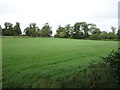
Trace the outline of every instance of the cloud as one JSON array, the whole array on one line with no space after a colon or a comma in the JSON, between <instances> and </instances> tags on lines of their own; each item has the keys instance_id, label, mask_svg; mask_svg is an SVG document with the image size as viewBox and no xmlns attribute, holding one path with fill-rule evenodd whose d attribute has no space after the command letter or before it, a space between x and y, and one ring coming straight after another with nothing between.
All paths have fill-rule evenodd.
<instances>
[{"instance_id":1,"label":"cloud","mask_svg":"<svg viewBox=\"0 0 120 90\"><path fill-rule=\"evenodd\" d=\"M1 16L8 14L14 14L15 12L15 7L11 5L8 3L7 3L3 0L1 0L0 3L0 15L3 15Z\"/></svg>"},{"instance_id":2,"label":"cloud","mask_svg":"<svg viewBox=\"0 0 120 90\"><path fill-rule=\"evenodd\" d=\"M36 22L39 27L42 28L43 24L47 22L51 25L54 33L55 33L56 30L59 24L60 25L66 26L64 25L69 24L73 25L76 22L85 21L89 23L94 23L98 25L98 28L99 26L101 30L106 30L110 31L111 24L112 25L117 27L118 9L117 11L118 5L118 0L0 0L0 23L2 26L3 28L4 22L10 22L14 24L16 23L14 22L20 22L21 24L22 30L23 30L30 24L28 23Z\"/></svg>"}]
</instances>

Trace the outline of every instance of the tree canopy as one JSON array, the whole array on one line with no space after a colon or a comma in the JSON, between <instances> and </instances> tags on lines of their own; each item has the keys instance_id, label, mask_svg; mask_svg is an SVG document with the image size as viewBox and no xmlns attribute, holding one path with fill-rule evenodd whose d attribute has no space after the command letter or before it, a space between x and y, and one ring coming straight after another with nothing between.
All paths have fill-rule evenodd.
<instances>
[{"instance_id":1,"label":"tree canopy","mask_svg":"<svg viewBox=\"0 0 120 90\"><path fill-rule=\"evenodd\" d=\"M60 24L58 27L56 31L56 33L54 37L61 38L66 38L81 39L91 39L95 40L106 39L117 39L117 35L119 34L119 31L116 35L115 31L116 33L116 28L112 26L112 28L111 26L112 32L100 31L100 30L97 26L96 24L83 22L77 22L72 26L69 25L71 24L68 24L64 27L63 28Z\"/></svg>"},{"instance_id":2,"label":"tree canopy","mask_svg":"<svg viewBox=\"0 0 120 90\"><path fill-rule=\"evenodd\" d=\"M65 38L80 39L91 39L95 40L106 39L120 39L120 30L117 31L117 34L116 32L116 28L112 26L111 27L111 32L102 31L98 28L96 24L84 22L77 22L72 26L69 24L65 25L64 27L60 25L58 27L56 31L56 35L55 33L54 37L59 38ZM52 27L48 24L50 23L45 23L41 29L35 24L37 23L30 23L29 26L24 29L24 32L26 36L39 37L51 37L52 35ZM4 28L2 30L2 35L5 36L18 36L22 35L22 32L20 27L20 23L16 22L16 23L13 27L13 24L9 22L5 22L4 24Z\"/></svg>"},{"instance_id":3,"label":"tree canopy","mask_svg":"<svg viewBox=\"0 0 120 90\"><path fill-rule=\"evenodd\" d=\"M45 23L45 24L42 28L40 32L40 36L43 37L50 37L52 34L52 30L50 29L52 29L51 25L50 27L48 23Z\"/></svg>"}]
</instances>

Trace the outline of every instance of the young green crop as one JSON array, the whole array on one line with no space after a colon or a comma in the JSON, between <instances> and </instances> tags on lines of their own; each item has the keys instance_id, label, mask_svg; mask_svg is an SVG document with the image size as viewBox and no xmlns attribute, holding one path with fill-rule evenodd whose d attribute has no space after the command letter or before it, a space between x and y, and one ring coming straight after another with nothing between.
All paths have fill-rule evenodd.
<instances>
[{"instance_id":1,"label":"young green crop","mask_svg":"<svg viewBox=\"0 0 120 90\"><path fill-rule=\"evenodd\" d=\"M60 87L54 85L53 82L58 82L62 79L64 79L71 75L75 72L80 69L83 69L89 65L89 63L95 63L100 62L99 56L105 56L110 52L113 50L117 50L118 45L117 41L107 41L87 40L68 39L50 38L23 38L15 37L9 38L11 37L5 37L4 39L3 37L2 57L3 81L3 88L8 87L15 87L19 88L24 87L24 88L31 87Z\"/></svg>"}]
</instances>

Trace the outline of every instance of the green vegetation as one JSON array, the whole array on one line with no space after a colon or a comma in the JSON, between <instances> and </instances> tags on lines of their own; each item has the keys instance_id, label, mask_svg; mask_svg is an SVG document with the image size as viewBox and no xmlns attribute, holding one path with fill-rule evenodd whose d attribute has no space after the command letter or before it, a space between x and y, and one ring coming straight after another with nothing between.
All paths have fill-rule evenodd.
<instances>
[{"instance_id":1,"label":"green vegetation","mask_svg":"<svg viewBox=\"0 0 120 90\"><path fill-rule=\"evenodd\" d=\"M114 81L107 77L111 73L105 73L110 71L104 71L107 69L101 69L96 67L91 69L90 67L92 62L92 64L98 64L102 62L100 56L104 57L110 52L113 50L117 50L118 45L118 41L107 41L87 40L70 39L50 38L31 38L25 37L27 38L21 37L3 37L3 50L2 54L3 58L3 67L2 65L3 71L3 88L9 87L10 88L27 88L34 87L41 88L45 87L49 88L60 87L60 88L67 87L106 87L108 86L115 87L114 85L112 86L111 83L113 82L108 82L108 80ZM102 84L100 84L102 86L96 86L101 82L95 82L101 80L102 80ZM100 75L102 75L102 79L99 79ZM108 83L108 85L104 84ZM100 71L103 70L103 72Z\"/></svg>"},{"instance_id":2,"label":"green vegetation","mask_svg":"<svg viewBox=\"0 0 120 90\"><path fill-rule=\"evenodd\" d=\"M46 24L42 27L41 31L38 27L37 28L35 23L31 23L29 27L28 27L23 31L25 32L27 36L40 37L50 37L52 35L52 31L51 28L48 23L44 23Z\"/></svg>"},{"instance_id":3,"label":"green vegetation","mask_svg":"<svg viewBox=\"0 0 120 90\"><path fill-rule=\"evenodd\" d=\"M39 27L36 26L36 23L30 23L30 25L24 29L24 32L26 36L39 37L51 37L52 33L51 27L52 28L51 26L48 25L50 24L46 23L45 24L40 31ZM20 23L16 22L16 24L13 28L13 24L12 24L8 22L7 22L3 25L6 27L2 29L2 35L5 36L20 36L21 35L22 37L22 33L20 27ZM1 25L0 27L1 29Z\"/></svg>"},{"instance_id":4,"label":"green vegetation","mask_svg":"<svg viewBox=\"0 0 120 90\"><path fill-rule=\"evenodd\" d=\"M82 22L78 22L73 25L75 26L70 26L70 24L69 24L64 27L59 26L57 30L56 29L56 33L55 37L60 38L66 38L81 39L87 39L98 40L109 39L114 40L112 39L117 40L119 37L118 38L119 30L116 34L115 31L116 33L116 28L112 26L112 28L111 26L112 32L100 31L99 27L98 29L97 26L98 25L91 23Z\"/></svg>"},{"instance_id":5,"label":"green vegetation","mask_svg":"<svg viewBox=\"0 0 120 90\"><path fill-rule=\"evenodd\" d=\"M7 21L4 25L5 27L6 28L2 29L2 35L5 36L20 36L20 34L22 34L20 27L20 23L16 22L16 24L13 28L13 24L12 24L8 22Z\"/></svg>"},{"instance_id":6,"label":"green vegetation","mask_svg":"<svg viewBox=\"0 0 120 90\"><path fill-rule=\"evenodd\" d=\"M109 54L107 55L109 56L103 57L102 56L103 59L106 64L107 67L108 65L109 70L113 71L111 72L113 73L109 73L114 76L113 77L112 79L114 79L114 83L112 84L116 85L116 87L120 88L120 48L118 48L118 51L113 51Z\"/></svg>"},{"instance_id":7,"label":"green vegetation","mask_svg":"<svg viewBox=\"0 0 120 90\"><path fill-rule=\"evenodd\" d=\"M53 36L56 38L66 38L79 39L83 39L98 40L103 40L107 39L112 40L116 40L120 39L119 34L120 34L120 30L117 31L117 34L116 32L116 28L112 26L111 27L111 32L101 31L98 27L97 29L97 25L92 23L82 22L77 22L72 26L69 24L68 24L64 27L63 28L60 24L58 27L56 31L56 34ZM25 34L24 36L40 37L51 37L52 35L52 27L47 23L45 23L43 27L40 29L37 25L36 27L36 23L30 23L30 25L24 29L24 34ZM16 24L13 28L13 24L12 24L8 22L7 22L3 25L6 27L2 29L2 35L5 36L18 36L23 35L20 28L20 23L16 22Z\"/></svg>"}]
</instances>

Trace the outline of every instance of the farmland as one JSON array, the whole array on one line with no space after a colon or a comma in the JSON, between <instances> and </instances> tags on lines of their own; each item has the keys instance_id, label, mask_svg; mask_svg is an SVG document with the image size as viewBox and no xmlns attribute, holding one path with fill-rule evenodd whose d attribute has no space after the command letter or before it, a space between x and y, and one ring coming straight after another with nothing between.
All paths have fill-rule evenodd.
<instances>
[{"instance_id":1,"label":"farmland","mask_svg":"<svg viewBox=\"0 0 120 90\"><path fill-rule=\"evenodd\" d=\"M3 37L2 42L2 58L3 82L3 88L8 87L25 87L23 88L32 87L56 87L60 87L59 85L54 83L54 82L58 82L62 79L66 80L69 77L74 73L80 70L81 69L87 68L87 66L91 63L96 63L101 62L100 60L100 56L105 56L110 52L113 50L117 50L118 45L117 41L104 41L90 40L70 39L50 38L32 38L28 37L24 38L18 37Z\"/></svg>"}]
</instances>

